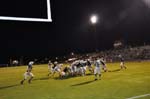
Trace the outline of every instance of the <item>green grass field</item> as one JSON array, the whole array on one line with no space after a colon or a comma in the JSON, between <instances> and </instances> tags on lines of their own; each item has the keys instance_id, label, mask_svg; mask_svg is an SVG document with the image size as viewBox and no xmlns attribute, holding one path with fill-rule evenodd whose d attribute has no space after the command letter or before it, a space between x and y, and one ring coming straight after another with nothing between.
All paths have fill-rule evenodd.
<instances>
[{"instance_id":1,"label":"green grass field","mask_svg":"<svg viewBox=\"0 0 150 99\"><path fill-rule=\"evenodd\" d=\"M125 65L129 68L126 70L119 70L119 63L115 63L107 64L108 68L111 72L102 73L102 79L97 81L94 81L94 75L88 75L84 77L78 77L68 78L63 80L48 78L47 75L48 71L47 69L47 65L32 65L34 66L33 71L33 75L34 73L35 77L31 84L28 84L27 81L23 84L25 85L20 85L20 82L23 78L23 74L26 70L26 66L18 67L0 68L0 99L124 99L139 95L150 94L150 62L129 62ZM150 96L144 96L146 97L138 98L139 99L150 99Z\"/></svg>"}]
</instances>

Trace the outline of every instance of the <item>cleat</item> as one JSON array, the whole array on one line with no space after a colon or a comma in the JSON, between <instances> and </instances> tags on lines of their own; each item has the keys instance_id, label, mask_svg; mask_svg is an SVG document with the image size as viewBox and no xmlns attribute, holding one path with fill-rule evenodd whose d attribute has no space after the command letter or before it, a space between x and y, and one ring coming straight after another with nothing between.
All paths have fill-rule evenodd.
<instances>
[{"instance_id":1,"label":"cleat","mask_svg":"<svg viewBox=\"0 0 150 99\"><path fill-rule=\"evenodd\" d=\"M31 82L31 80L28 80L29 85Z\"/></svg>"},{"instance_id":2,"label":"cleat","mask_svg":"<svg viewBox=\"0 0 150 99\"><path fill-rule=\"evenodd\" d=\"M21 81L20 84L23 85L23 82L25 81Z\"/></svg>"}]
</instances>

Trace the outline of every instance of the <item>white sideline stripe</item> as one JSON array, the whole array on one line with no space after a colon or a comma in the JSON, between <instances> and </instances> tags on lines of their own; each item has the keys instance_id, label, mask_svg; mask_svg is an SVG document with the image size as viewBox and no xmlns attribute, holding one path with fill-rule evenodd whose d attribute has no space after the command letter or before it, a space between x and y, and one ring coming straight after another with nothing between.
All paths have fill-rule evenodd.
<instances>
[{"instance_id":1,"label":"white sideline stripe","mask_svg":"<svg viewBox=\"0 0 150 99\"><path fill-rule=\"evenodd\" d=\"M150 94L143 94L145 95L133 96L135 97L125 98L128 99L134 99L143 97L150 96Z\"/></svg>"},{"instance_id":2,"label":"white sideline stripe","mask_svg":"<svg viewBox=\"0 0 150 99\"><path fill-rule=\"evenodd\" d=\"M52 22L51 16L50 5L50 0L47 0L47 19L39 18L32 18L18 17L10 17L4 16L0 16L0 20L7 20L20 21L28 21L41 22Z\"/></svg>"}]
</instances>

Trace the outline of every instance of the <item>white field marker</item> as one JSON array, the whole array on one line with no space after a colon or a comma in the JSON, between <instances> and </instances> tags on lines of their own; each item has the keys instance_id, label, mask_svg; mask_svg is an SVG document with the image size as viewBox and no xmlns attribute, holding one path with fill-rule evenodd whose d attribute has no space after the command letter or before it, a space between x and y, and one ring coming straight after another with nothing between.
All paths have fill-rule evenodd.
<instances>
[{"instance_id":1,"label":"white field marker","mask_svg":"<svg viewBox=\"0 0 150 99\"><path fill-rule=\"evenodd\" d=\"M145 95L133 96L135 97L125 98L128 99L135 99L144 97L149 96L150 96L150 94L143 94Z\"/></svg>"}]
</instances>

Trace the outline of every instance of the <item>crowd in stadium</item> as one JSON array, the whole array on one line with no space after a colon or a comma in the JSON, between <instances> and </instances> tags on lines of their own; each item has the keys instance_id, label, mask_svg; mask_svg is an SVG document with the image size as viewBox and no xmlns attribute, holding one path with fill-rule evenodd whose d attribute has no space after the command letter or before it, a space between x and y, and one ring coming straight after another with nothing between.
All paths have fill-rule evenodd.
<instances>
[{"instance_id":1,"label":"crowd in stadium","mask_svg":"<svg viewBox=\"0 0 150 99\"><path fill-rule=\"evenodd\" d=\"M105 57L108 63L109 62L117 61L121 60L117 57L120 55L124 56L125 60L129 61L140 60L149 60L150 58L150 46L141 46L139 47L130 47L118 49L109 50L103 51L97 53L89 54L92 56L98 56L102 55L105 56Z\"/></svg>"},{"instance_id":2,"label":"crowd in stadium","mask_svg":"<svg viewBox=\"0 0 150 99\"><path fill-rule=\"evenodd\" d=\"M56 61L54 60L61 62L68 61L68 59L75 58L86 58L92 56L90 57L94 57L103 56L106 60L108 62L115 62L121 60L117 57L120 55L124 56L125 60L128 61L134 61L149 60L150 58L150 47L148 44L147 46L131 47L126 47L118 49L114 49L116 48L110 50L100 51L92 53L80 54L73 53L75 54L73 55L69 55L61 57L52 57L54 58L48 57L34 57L32 58L26 57L10 58L8 64L1 64L0 67L11 66L17 66L29 64L27 63L31 60L32 60L36 63L34 64L46 64L49 59L53 61Z\"/></svg>"}]
</instances>

